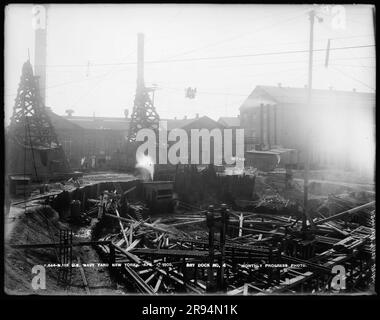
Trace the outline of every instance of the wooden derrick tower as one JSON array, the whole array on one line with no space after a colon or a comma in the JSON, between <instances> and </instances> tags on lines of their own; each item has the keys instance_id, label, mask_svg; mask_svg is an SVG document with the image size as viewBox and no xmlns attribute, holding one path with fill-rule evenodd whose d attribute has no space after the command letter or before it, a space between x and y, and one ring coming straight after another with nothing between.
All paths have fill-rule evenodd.
<instances>
[{"instance_id":1,"label":"wooden derrick tower","mask_svg":"<svg viewBox=\"0 0 380 320\"><path fill-rule=\"evenodd\" d=\"M50 120L47 109L41 99L38 83L38 77L34 76L32 66L29 60L23 64L21 78L14 107L8 134L8 149L9 163L8 173L15 174L31 175L36 180L46 179L58 174L69 173L70 169L62 148L59 142L53 126Z\"/></svg>"},{"instance_id":2,"label":"wooden derrick tower","mask_svg":"<svg viewBox=\"0 0 380 320\"><path fill-rule=\"evenodd\" d=\"M152 102L152 100L149 94L151 90L145 87L144 80L144 35L140 33L138 35L138 59L137 68L138 72L137 77L137 87L133 110L131 116L131 120L129 128L128 141L133 143L136 139L137 132L141 129L145 128L154 130L158 130L159 116Z\"/></svg>"},{"instance_id":3,"label":"wooden derrick tower","mask_svg":"<svg viewBox=\"0 0 380 320\"><path fill-rule=\"evenodd\" d=\"M36 150L54 149L59 147L59 143L53 127L45 107L42 103L38 85L38 79L33 74L33 70L30 61L28 61L23 64L21 78L11 120L11 135L19 145L28 148L32 148Z\"/></svg>"}]
</instances>

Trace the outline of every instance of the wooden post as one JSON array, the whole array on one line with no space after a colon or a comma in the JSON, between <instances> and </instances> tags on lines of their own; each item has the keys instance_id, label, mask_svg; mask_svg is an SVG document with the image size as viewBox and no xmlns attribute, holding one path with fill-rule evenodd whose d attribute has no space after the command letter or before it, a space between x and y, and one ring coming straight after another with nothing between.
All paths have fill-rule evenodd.
<instances>
[{"instance_id":1,"label":"wooden post","mask_svg":"<svg viewBox=\"0 0 380 320\"><path fill-rule=\"evenodd\" d=\"M98 209L98 219L101 220L103 216L104 212L103 211L103 195L100 195L100 201Z\"/></svg>"},{"instance_id":2,"label":"wooden post","mask_svg":"<svg viewBox=\"0 0 380 320\"><path fill-rule=\"evenodd\" d=\"M244 217L242 212L239 217L239 232L238 236L241 237L243 234L243 227Z\"/></svg>"},{"instance_id":3,"label":"wooden post","mask_svg":"<svg viewBox=\"0 0 380 320\"><path fill-rule=\"evenodd\" d=\"M236 271L235 255L235 250L236 249L232 248L232 272L235 273Z\"/></svg>"},{"instance_id":4,"label":"wooden post","mask_svg":"<svg viewBox=\"0 0 380 320\"><path fill-rule=\"evenodd\" d=\"M188 281L187 277L186 268L186 259L187 258L183 257L182 262L182 266L183 282L184 289L186 292L186 286Z\"/></svg>"},{"instance_id":5,"label":"wooden post","mask_svg":"<svg viewBox=\"0 0 380 320\"><path fill-rule=\"evenodd\" d=\"M219 289L224 290L225 288L224 278L225 270L224 266L225 260L225 242L226 234L228 219L228 213L226 204L222 204L221 208L222 222L220 236L220 249L221 253L220 266L220 272L219 285L220 285Z\"/></svg>"},{"instance_id":6,"label":"wooden post","mask_svg":"<svg viewBox=\"0 0 380 320\"><path fill-rule=\"evenodd\" d=\"M214 209L212 205L210 205L207 214L207 223L209 230L209 263L208 276L207 291L212 292L214 289L214 280L213 271L214 251Z\"/></svg>"},{"instance_id":7,"label":"wooden post","mask_svg":"<svg viewBox=\"0 0 380 320\"><path fill-rule=\"evenodd\" d=\"M129 244L126 234L125 233L125 232L122 222L120 219L120 217L119 213L117 209L115 209L115 212L118 218L119 223L124 239L126 243L127 248Z\"/></svg>"},{"instance_id":8,"label":"wooden post","mask_svg":"<svg viewBox=\"0 0 380 320\"><path fill-rule=\"evenodd\" d=\"M81 261L79 256L77 256L77 259L81 275L84 285L86 293L86 294L90 294L90 290L89 289L88 284L84 271Z\"/></svg>"}]
</instances>

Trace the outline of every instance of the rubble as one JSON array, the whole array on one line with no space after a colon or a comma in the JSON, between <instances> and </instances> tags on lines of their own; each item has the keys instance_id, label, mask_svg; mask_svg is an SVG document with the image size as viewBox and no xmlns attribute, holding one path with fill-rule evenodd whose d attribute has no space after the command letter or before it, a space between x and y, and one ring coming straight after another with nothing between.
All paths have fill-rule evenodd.
<instances>
[{"instance_id":1,"label":"rubble","mask_svg":"<svg viewBox=\"0 0 380 320\"><path fill-rule=\"evenodd\" d=\"M203 210L189 209L181 212L155 218L151 216L144 220L121 217L117 209L104 215L119 223L119 232L106 235L99 240L111 242L115 252L111 252L107 246L100 246L103 256L121 264L121 268L117 269L125 281L132 283L134 290L147 294L183 292L200 294L209 292L234 294L259 294L296 292L300 288L306 292L322 293L331 291L330 274L333 267L343 263L350 267L350 292L371 287L374 241L374 226L363 226L354 218L373 212L375 201L354 207L371 196L352 195L331 196L319 207L313 218L313 226L309 225L304 230L300 216L292 208L291 202L278 195L274 196L266 196L257 201L251 212L228 209L229 216L224 243L218 227L209 228L208 219L210 212L218 215L222 207ZM320 213L330 202L343 203L351 208L338 214L323 215ZM215 235L211 243L210 231Z\"/></svg>"}]
</instances>

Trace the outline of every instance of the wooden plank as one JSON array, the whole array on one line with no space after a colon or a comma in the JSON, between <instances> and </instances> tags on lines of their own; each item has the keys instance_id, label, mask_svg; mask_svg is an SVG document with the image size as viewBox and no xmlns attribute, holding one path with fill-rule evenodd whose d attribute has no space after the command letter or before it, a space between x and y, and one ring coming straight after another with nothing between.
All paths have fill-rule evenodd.
<instances>
[{"instance_id":1,"label":"wooden plank","mask_svg":"<svg viewBox=\"0 0 380 320\"><path fill-rule=\"evenodd\" d=\"M117 216L118 220L119 218L119 223L124 239L127 246L129 246L129 243L126 235L125 232L122 222L120 219L120 216L118 211L115 207L115 212Z\"/></svg>"},{"instance_id":2,"label":"wooden plank","mask_svg":"<svg viewBox=\"0 0 380 320\"><path fill-rule=\"evenodd\" d=\"M345 236L348 236L349 234L349 233L343 230L341 230L330 223L325 223L325 225L329 227L339 233Z\"/></svg>"},{"instance_id":3,"label":"wooden plank","mask_svg":"<svg viewBox=\"0 0 380 320\"><path fill-rule=\"evenodd\" d=\"M157 268L157 271L173 280L182 285L184 285L184 282L180 279L175 276L174 274L178 275L179 275L179 273L174 271L173 270L171 274L162 269ZM187 284L186 282L185 287L194 292L198 294L202 294L205 292L201 291L193 285L190 285L188 282ZM199 283L195 284L200 287L201 287Z\"/></svg>"},{"instance_id":4,"label":"wooden plank","mask_svg":"<svg viewBox=\"0 0 380 320\"><path fill-rule=\"evenodd\" d=\"M238 288L237 288L231 291L227 292L227 295L236 295L243 292L243 286Z\"/></svg>"},{"instance_id":5,"label":"wooden plank","mask_svg":"<svg viewBox=\"0 0 380 320\"><path fill-rule=\"evenodd\" d=\"M104 214L104 216L109 217L115 219L122 220L120 221L131 223L137 221L133 219L129 219L122 217L118 217L112 214L106 214L108 213Z\"/></svg>"},{"instance_id":6,"label":"wooden plank","mask_svg":"<svg viewBox=\"0 0 380 320\"><path fill-rule=\"evenodd\" d=\"M265 292L265 291L251 284L248 284L249 287L253 288L253 289L258 291L261 292Z\"/></svg>"},{"instance_id":7,"label":"wooden plank","mask_svg":"<svg viewBox=\"0 0 380 320\"><path fill-rule=\"evenodd\" d=\"M127 190L123 193L124 195L129 193L136 189L136 186L132 187L131 188Z\"/></svg>"},{"instance_id":8,"label":"wooden plank","mask_svg":"<svg viewBox=\"0 0 380 320\"><path fill-rule=\"evenodd\" d=\"M126 240L122 239L115 244L120 247L121 247L121 246L125 241Z\"/></svg>"},{"instance_id":9,"label":"wooden plank","mask_svg":"<svg viewBox=\"0 0 380 320\"><path fill-rule=\"evenodd\" d=\"M139 258L135 255L119 247L114 244L110 244L112 245L116 248L115 249L122 253L132 260L137 263L141 263L141 259Z\"/></svg>"},{"instance_id":10,"label":"wooden plank","mask_svg":"<svg viewBox=\"0 0 380 320\"><path fill-rule=\"evenodd\" d=\"M154 289L155 294L158 290L161 284L163 277L162 273L159 277Z\"/></svg>"},{"instance_id":11,"label":"wooden plank","mask_svg":"<svg viewBox=\"0 0 380 320\"><path fill-rule=\"evenodd\" d=\"M146 285L147 284L156 276L158 272L156 271L152 273L148 278L148 279L145 280ZM147 270L150 271L152 270Z\"/></svg>"},{"instance_id":12,"label":"wooden plank","mask_svg":"<svg viewBox=\"0 0 380 320\"><path fill-rule=\"evenodd\" d=\"M242 212L239 217L239 232L238 236L241 237L243 234L242 235L243 231L243 229L244 217Z\"/></svg>"},{"instance_id":13,"label":"wooden plank","mask_svg":"<svg viewBox=\"0 0 380 320\"><path fill-rule=\"evenodd\" d=\"M169 226L180 226L188 224L193 224L197 223L204 222L207 220L205 219L197 219L197 220L182 222L171 224L166 224Z\"/></svg>"},{"instance_id":14,"label":"wooden plank","mask_svg":"<svg viewBox=\"0 0 380 320\"><path fill-rule=\"evenodd\" d=\"M133 241L133 228L134 230L133 225L132 223L129 230L129 237L130 235L129 242L131 245Z\"/></svg>"},{"instance_id":15,"label":"wooden plank","mask_svg":"<svg viewBox=\"0 0 380 320\"><path fill-rule=\"evenodd\" d=\"M129 247L128 246L126 250L127 252L135 248L136 245L140 243L141 239L137 239L132 243L131 244Z\"/></svg>"},{"instance_id":16,"label":"wooden plank","mask_svg":"<svg viewBox=\"0 0 380 320\"><path fill-rule=\"evenodd\" d=\"M85 275L84 270L82 266L81 261L79 256L77 256L77 260L79 267L82 279L84 284L85 290L88 295L91 294L88 286L87 280Z\"/></svg>"},{"instance_id":17,"label":"wooden plank","mask_svg":"<svg viewBox=\"0 0 380 320\"><path fill-rule=\"evenodd\" d=\"M291 289L291 288L300 284L308 280L314 276L315 275L313 272L307 271L309 272L306 272L301 275L295 277L284 282L284 283L277 287L276 286L272 292L280 292Z\"/></svg>"},{"instance_id":18,"label":"wooden plank","mask_svg":"<svg viewBox=\"0 0 380 320\"><path fill-rule=\"evenodd\" d=\"M375 205L376 201L373 201L366 204L350 209L334 215L324 219L319 220L314 223L316 225L322 224L328 221L340 218L347 214L352 214L371 207Z\"/></svg>"},{"instance_id":19,"label":"wooden plank","mask_svg":"<svg viewBox=\"0 0 380 320\"><path fill-rule=\"evenodd\" d=\"M64 191L58 191L60 192L56 192L42 195L27 199L24 200L11 203L11 206L16 206L14 205L22 204L28 202L45 198L52 196L55 196L60 194Z\"/></svg>"},{"instance_id":20,"label":"wooden plank","mask_svg":"<svg viewBox=\"0 0 380 320\"><path fill-rule=\"evenodd\" d=\"M137 272L134 271L134 270L127 266L125 266L125 269L128 274L133 278L143 292L150 294L155 294L153 289L150 285L146 284L144 280L139 276Z\"/></svg>"},{"instance_id":21,"label":"wooden plank","mask_svg":"<svg viewBox=\"0 0 380 320\"><path fill-rule=\"evenodd\" d=\"M153 271L150 269L142 269L144 270L140 270L136 272L141 275L142 274L148 273Z\"/></svg>"}]
</instances>

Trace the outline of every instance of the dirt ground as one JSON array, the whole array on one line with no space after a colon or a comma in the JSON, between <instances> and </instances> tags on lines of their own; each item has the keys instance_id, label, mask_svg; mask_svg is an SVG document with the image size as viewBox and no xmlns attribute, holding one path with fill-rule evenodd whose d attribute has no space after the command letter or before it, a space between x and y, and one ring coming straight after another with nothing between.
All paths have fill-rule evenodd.
<instances>
[{"instance_id":1,"label":"dirt ground","mask_svg":"<svg viewBox=\"0 0 380 320\"><path fill-rule=\"evenodd\" d=\"M6 235L5 244L5 293L12 295L28 295L32 294L43 295L87 295L79 268L72 268L70 285L66 286L58 282L60 268L50 266L58 263L58 256L57 249L51 248L15 249L8 245L13 244L30 244L59 242L59 229L66 229L68 225L59 221L57 212L47 206L40 206L27 209L25 213L23 209L16 209L12 208L5 224ZM78 256L82 263L94 263L95 267L89 266L83 268L89 289L91 295L118 295L123 294L123 290L116 285L111 279L107 267L97 267L96 263L101 262L99 256L92 247L73 247L73 263L77 263ZM45 266L46 273L46 289L33 290L32 285L33 275L32 268L37 265ZM87 226L74 230L73 241L90 241L91 235Z\"/></svg>"}]
</instances>

